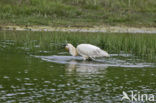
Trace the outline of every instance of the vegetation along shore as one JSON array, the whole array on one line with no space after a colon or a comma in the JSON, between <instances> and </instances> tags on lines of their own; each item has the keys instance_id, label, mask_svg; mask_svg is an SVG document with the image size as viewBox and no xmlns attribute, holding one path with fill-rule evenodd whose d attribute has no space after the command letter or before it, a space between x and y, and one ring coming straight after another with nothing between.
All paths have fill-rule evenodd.
<instances>
[{"instance_id":1,"label":"vegetation along shore","mask_svg":"<svg viewBox=\"0 0 156 103\"><path fill-rule=\"evenodd\" d=\"M0 0L0 25L3 26L13 25L20 26L27 26L40 25L56 27L66 27L70 26L75 27L90 27L102 25L114 26L118 26L122 25L130 27L156 27L156 4L155 0L144 0L140 2L140 0L86 0L13 0L15 1L9 0Z\"/></svg>"}]
</instances>

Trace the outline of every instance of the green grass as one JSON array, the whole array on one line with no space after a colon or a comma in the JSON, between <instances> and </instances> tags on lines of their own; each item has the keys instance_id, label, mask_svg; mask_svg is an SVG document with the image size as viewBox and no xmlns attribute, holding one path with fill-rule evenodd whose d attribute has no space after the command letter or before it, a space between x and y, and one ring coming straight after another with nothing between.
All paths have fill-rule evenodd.
<instances>
[{"instance_id":1,"label":"green grass","mask_svg":"<svg viewBox=\"0 0 156 103\"><path fill-rule=\"evenodd\" d=\"M0 0L0 25L39 25L60 26L83 26L104 25L120 25L139 26L156 26L156 1L154 0L101 0L13 0Z\"/></svg>"},{"instance_id":2,"label":"green grass","mask_svg":"<svg viewBox=\"0 0 156 103\"><path fill-rule=\"evenodd\" d=\"M114 34L94 33L80 33L72 32L74 33L64 32L33 32L29 31L25 32L23 31L19 32L15 31L1 31L0 34L0 51L7 50L11 53L10 49L7 48L11 47L16 48L15 53L18 48L22 48L22 50L35 54L39 54L43 52L40 51L50 51L49 53L55 51L53 52L60 51L64 51L64 45L67 42L71 43L75 46L81 43L88 43L96 45L109 52L109 53L113 53L117 54L121 52L133 54L138 57L144 59L148 61L156 62L156 35L150 34L137 34L139 35L133 34Z\"/></svg>"}]
</instances>

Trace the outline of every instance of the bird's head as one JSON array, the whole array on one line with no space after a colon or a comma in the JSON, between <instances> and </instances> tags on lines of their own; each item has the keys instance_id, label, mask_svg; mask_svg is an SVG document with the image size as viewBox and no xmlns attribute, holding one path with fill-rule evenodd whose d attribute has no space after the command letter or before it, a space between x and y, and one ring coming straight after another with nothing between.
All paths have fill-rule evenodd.
<instances>
[{"instance_id":1,"label":"bird's head","mask_svg":"<svg viewBox=\"0 0 156 103\"><path fill-rule=\"evenodd\" d=\"M65 47L66 50L69 51L69 49L73 47L73 45L69 43L67 43Z\"/></svg>"},{"instance_id":2,"label":"bird's head","mask_svg":"<svg viewBox=\"0 0 156 103\"><path fill-rule=\"evenodd\" d=\"M103 52L102 52L104 57L110 57L110 56L107 52L103 50Z\"/></svg>"},{"instance_id":3,"label":"bird's head","mask_svg":"<svg viewBox=\"0 0 156 103\"><path fill-rule=\"evenodd\" d=\"M110 56L106 51L105 53L105 57L110 57Z\"/></svg>"},{"instance_id":4,"label":"bird's head","mask_svg":"<svg viewBox=\"0 0 156 103\"><path fill-rule=\"evenodd\" d=\"M67 45L65 47L66 50L70 52L69 53L73 56L77 56L78 54L75 47L71 44L69 43L67 43Z\"/></svg>"}]
</instances>

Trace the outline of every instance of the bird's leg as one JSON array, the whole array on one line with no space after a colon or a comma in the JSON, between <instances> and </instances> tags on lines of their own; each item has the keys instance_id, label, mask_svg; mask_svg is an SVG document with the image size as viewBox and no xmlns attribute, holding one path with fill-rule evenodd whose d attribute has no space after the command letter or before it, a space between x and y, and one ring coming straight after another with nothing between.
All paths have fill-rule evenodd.
<instances>
[{"instance_id":1,"label":"bird's leg","mask_svg":"<svg viewBox=\"0 0 156 103\"><path fill-rule=\"evenodd\" d=\"M82 56L83 58L83 60L86 60L90 57L86 56Z\"/></svg>"},{"instance_id":2,"label":"bird's leg","mask_svg":"<svg viewBox=\"0 0 156 103\"><path fill-rule=\"evenodd\" d=\"M91 57L90 56L90 60L96 61L95 60L95 58Z\"/></svg>"}]
</instances>

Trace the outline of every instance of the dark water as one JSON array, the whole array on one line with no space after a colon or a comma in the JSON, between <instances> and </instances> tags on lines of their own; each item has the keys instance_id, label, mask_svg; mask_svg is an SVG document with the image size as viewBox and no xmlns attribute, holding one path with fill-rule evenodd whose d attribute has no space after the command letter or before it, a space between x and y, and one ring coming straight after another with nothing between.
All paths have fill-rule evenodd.
<instances>
[{"instance_id":1,"label":"dark water","mask_svg":"<svg viewBox=\"0 0 156 103\"><path fill-rule=\"evenodd\" d=\"M120 103L123 95L122 92L124 91L128 94L130 94L132 90L136 93L145 94L152 94L156 96L156 67L155 63L146 62L142 60L138 59L132 59L130 54L111 54L111 58L99 58L93 61L85 61L80 57L71 57L64 49L53 48L52 52L46 50L36 54L29 51L25 51L18 49L22 47L21 45L17 45L11 44L17 41L15 40L1 40L0 45L0 102L6 102L10 103L21 102L32 102L36 103L39 102L43 103L44 102L55 102L72 103L76 102L85 103ZM124 100L124 102L129 102L128 100ZM11 45L13 46L6 46Z\"/></svg>"}]
</instances>

